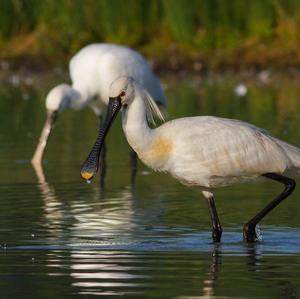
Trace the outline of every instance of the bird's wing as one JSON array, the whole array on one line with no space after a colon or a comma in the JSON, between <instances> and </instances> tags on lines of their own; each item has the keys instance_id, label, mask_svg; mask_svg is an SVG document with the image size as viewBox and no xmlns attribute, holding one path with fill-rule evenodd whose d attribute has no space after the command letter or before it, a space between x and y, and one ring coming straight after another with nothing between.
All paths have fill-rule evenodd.
<instances>
[{"instance_id":1,"label":"bird's wing","mask_svg":"<svg viewBox=\"0 0 300 299\"><path fill-rule=\"evenodd\" d=\"M166 123L165 125L161 126L161 131L164 131L175 140L174 145L174 155L172 163L176 166L176 171L180 171L182 176L190 174L194 175L202 169L202 175L205 172L207 176L222 177L257 176L269 172L283 173L289 165L289 159L279 145L268 135L265 132L254 126L240 121L211 117L195 117L193 118L185 118Z\"/></svg>"}]
</instances>

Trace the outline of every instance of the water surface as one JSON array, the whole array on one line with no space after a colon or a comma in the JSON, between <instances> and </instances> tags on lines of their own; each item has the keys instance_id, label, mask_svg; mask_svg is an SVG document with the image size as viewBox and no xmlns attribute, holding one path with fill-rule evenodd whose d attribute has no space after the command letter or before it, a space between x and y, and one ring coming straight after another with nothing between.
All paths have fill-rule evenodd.
<instances>
[{"instance_id":1,"label":"water surface","mask_svg":"<svg viewBox=\"0 0 300 299\"><path fill-rule=\"evenodd\" d=\"M6 82L0 85L1 124L0 129L0 196L1 200L0 219L0 298L86 298L100 296L107 298L117 296L143 298L297 298L300 290L300 193L299 189L260 223L264 242L252 245L245 244L242 239L242 226L283 188L276 183L265 180L255 184L227 187L216 192L217 205L223 228L222 244L214 245L211 241L210 220L206 203L199 192L181 185L166 174L154 173L140 163L135 184L131 184L131 174L129 164L129 148L122 133L119 119L108 137L107 173L104 186L100 186L100 181L98 177L89 186L79 178L79 169L97 134L98 121L89 109L78 112L66 111L60 116L50 140L42 169L33 169L29 162L44 120L44 98L49 88L58 83L59 79L55 76L41 84L36 78L32 84L13 84ZM265 85L255 78L245 80L248 90L246 96L240 97L234 94L234 87L240 82L234 77L163 79L169 101L169 118L196 115L214 115L245 120L267 129L274 135L300 147L300 95L299 84L290 78L282 77Z\"/></svg>"}]
</instances>

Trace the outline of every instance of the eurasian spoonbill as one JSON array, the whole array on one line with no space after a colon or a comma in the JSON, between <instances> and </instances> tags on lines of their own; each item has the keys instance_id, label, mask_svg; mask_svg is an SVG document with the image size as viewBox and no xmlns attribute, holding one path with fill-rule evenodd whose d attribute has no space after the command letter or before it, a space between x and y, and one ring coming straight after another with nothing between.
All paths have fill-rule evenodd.
<instances>
[{"instance_id":1,"label":"eurasian spoonbill","mask_svg":"<svg viewBox=\"0 0 300 299\"><path fill-rule=\"evenodd\" d=\"M153 73L147 61L137 52L127 47L123 46L103 43L104 44L91 44L81 49L71 60L69 66L70 75L72 82L72 86L65 84L61 84L51 89L46 98L47 117L39 139L39 141L32 159L32 164L38 164L42 162L43 157L48 138L59 113L63 110L67 108L78 110L88 106L93 109L96 115L100 117L103 109L108 103L108 94L110 84L117 78L121 76L129 76L134 78L143 85L155 100L158 105L165 106L166 102L162 87L158 79Z\"/></svg>"},{"instance_id":2,"label":"eurasian spoonbill","mask_svg":"<svg viewBox=\"0 0 300 299\"><path fill-rule=\"evenodd\" d=\"M212 237L214 241L219 242L221 238L222 230L214 200L214 189L235 183L244 183L263 177L276 181L284 185L284 191L280 194L254 217L244 225L243 232L246 241L252 242L257 241L256 224L283 200L292 193L296 185L294 180L285 176L285 172L293 172L299 175L300 165L300 149L286 143L269 135L266 131L253 125L237 120L206 116L180 118L167 122L152 130L147 123L155 117L164 120L157 106L147 91L131 77L121 77L114 81L110 88L107 115L98 137L88 157L82 166L81 175L84 179L91 180L97 171L102 144L109 129L118 112L122 107L122 126L128 142L143 162L150 167L157 171L168 172L182 183L189 186L198 187L208 202L212 225Z\"/></svg>"}]
</instances>

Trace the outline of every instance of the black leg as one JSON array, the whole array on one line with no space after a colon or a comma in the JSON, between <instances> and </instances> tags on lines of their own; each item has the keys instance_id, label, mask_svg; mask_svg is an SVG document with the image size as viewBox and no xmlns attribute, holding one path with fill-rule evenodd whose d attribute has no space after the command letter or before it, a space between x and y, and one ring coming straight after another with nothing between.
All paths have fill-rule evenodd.
<instances>
[{"instance_id":1,"label":"black leg","mask_svg":"<svg viewBox=\"0 0 300 299\"><path fill-rule=\"evenodd\" d=\"M218 216L215 204L214 197L212 196L208 198L207 197L209 207L210 217L211 215L212 227L212 238L214 242L220 242L222 233L222 229Z\"/></svg>"},{"instance_id":2,"label":"black leg","mask_svg":"<svg viewBox=\"0 0 300 299\"><path fill-rule=\"evenodd\" d=\"M281 202L291 194L295 188L296 184L294 180L284 176L278 174L272 173L267 173L262 176L277 181L283 184L284 184L285 188L283 192L282 192L272 201L255 216L247 223L244 226L243 232L244 236L244 239L248 242L253 242L257 241L257 237L255 232L255 228L258 222L260 221L272 210Z\"/></svg>"},{"instance_id":3,"label":"black leg","mask_svg":"<svg viewBox=\"0 0 300 299\"><path fill-rule=\"evenodd\" d=\"M137 171L137 155L135 151L131 148L130 149L130 159L131 175L131 185L134 186L135 184L136 175Z\"/></svg>"}]
</instances>

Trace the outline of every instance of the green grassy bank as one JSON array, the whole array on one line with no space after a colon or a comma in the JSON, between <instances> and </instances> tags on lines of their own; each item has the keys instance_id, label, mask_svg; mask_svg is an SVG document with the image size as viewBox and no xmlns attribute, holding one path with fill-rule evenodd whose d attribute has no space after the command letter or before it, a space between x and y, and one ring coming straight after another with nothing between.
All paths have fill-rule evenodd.
<instances>
[{"instance_id":1,"label":"green grassy bank","mask_svg":"<svg viewBox=\"0 0 300 299\"><path fill-rule=\"evenodd\" d=\"M184 67L191 67L195 69L231 67L274 67L300 66L300 0L97 0L64 0L60 1L46 0L0 0L0 58L21 61L27 59L55 63L61 59L65 60L86 44L94 42L109 42L129 45L139 50L159 64L174 69Z\"/></svg>"}]
</instances>

